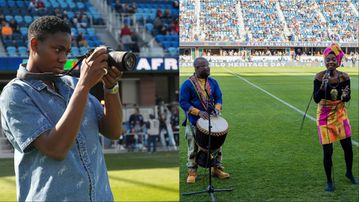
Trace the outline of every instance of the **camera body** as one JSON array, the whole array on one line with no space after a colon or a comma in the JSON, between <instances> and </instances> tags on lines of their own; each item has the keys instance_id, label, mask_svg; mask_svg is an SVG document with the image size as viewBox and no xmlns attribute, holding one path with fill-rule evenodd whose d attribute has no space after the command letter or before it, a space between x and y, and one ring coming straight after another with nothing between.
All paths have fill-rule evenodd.
<instances>
[{"instance_id":1,"label":"camera body","mask_svg":"<svg viewBox=\"0 0 359 202\"><path fill-rule=\"evenodd\" d=\"M136 55L131 52L121 51L113 51L111 48L107 47L108 58L107 62L109 67L113 66L117 68L118 70L123 71L134 71L136 67ZM89 57L93 52L96 49L92 48L85 54L85 57Z\"/></svg>"}]
</instances>

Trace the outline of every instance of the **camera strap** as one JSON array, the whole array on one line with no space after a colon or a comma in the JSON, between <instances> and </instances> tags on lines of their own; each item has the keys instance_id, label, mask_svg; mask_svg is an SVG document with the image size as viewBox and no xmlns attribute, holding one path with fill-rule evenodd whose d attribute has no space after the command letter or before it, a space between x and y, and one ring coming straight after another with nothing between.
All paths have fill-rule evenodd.
<instances>
[{"instance_id":1,"label":"camera strap","mask_svg":"<svg viewBox=\"0 0 359 202\"><path fill-rule=\"evenodd\" d=\"M17 71L17 75L15 76L19 79L24 80L48 80L52 81L59 77L61 77L65 75L63 74L55 74L51 72L39 73L34 73L26 71Z\"/></svg>"},{"instance_id":2,"label":"camera strap","mask_svg":"<svg viewBox=\"0 0 359 202\"><path fill-rule=\"evenodd\" d=\"M78 57L78 61L77 62L70 70L66 71L62 74L55 74L51 72L39 73L35 73L27 71L17 71L17 75L15 76L19 79L24 80L48 80L52 81L56 79L57 78L67 75L71 75L71 73L82 61L85 57Z\"/></svg>"}]
</instances>

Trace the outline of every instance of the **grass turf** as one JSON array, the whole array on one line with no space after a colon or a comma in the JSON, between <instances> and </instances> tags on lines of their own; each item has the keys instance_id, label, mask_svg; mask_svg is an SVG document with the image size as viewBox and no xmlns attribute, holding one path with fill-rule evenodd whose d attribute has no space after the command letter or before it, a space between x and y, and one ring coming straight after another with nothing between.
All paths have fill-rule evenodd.
<instances>
[{"instance_id":1,"label":"grass turf","mask_svg":"<svg viewBox=\"0 0 359 202\"><path fill-rule=\"evenodd\" d=\"M159 152L154 154L144 153L105 154L111 188L116 201L179 201L179 182L178 175L179 171L178 164L178 152ZM16 201L15 178L13 168L13 159L0 159L0 201Z\"/></svg>"},{"instance_id":2,"label":"grass turf","mask_svg":"<svg viewBox=\"0 0 359 202\"><path fill-rule=\"evenodd\" d=\"M223 146L223 161L226 171L231 174L231 178L227 180L221 180L213 178L212 183L215 188L234 188L234 192L220 193L215 193L215 198L219 201L331 201L357 201L359 194L359 186L352 186L344 176L345 168L343 152L339 143L335 143L333 156L335 192L331 193L324 192L326 178L322 162L322 148L319 144L315 122L306 118L302 132L299 131L302 115L265 93L245 82L241 78L245 79L304 112L311 94L314 74L324 68L291 67L279 68L214 68L210 69L212 75L219 82L223 95L223 109L222 114L229 123L230 131ZM187 149L183 127L181 127L180 162L180 193L204 190L208 183L208 171L202 168L198 169L199 175L195 184L191 185L186 185L187 167L186 169ZM347 105L352 128L352 139L359 142L358 129L358 68L341 68L340 70L350 73L351 79L352 100ZM202 194L193 196L181 196L181 201L210 201L208 194ZM358 160L359 148L353 144L354 157L353 172L359 181L359 175ZM193 72L193 68L180 68L180 85ZM315 118L316 105L313 100L307 113ZM183 113L181 113L180 123L183 119Z\"/></svg>"}]
</instances>

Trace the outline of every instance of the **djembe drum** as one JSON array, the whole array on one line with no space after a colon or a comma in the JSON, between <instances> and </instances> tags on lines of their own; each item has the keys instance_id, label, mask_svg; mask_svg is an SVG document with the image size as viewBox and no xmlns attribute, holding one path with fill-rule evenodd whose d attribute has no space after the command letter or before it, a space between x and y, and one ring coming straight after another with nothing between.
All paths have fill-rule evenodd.
<instances>
[{"instance_id":1,"label":"djembe drum","mask_svg":"<svg viewBox=\"0 0 359 202\"><path fill-rule=\"evenodd\" d=\"M197 164L203 167L213 167L215 164L214 157L212 153L216 152L222 145L224 142L228 132L228 125L227 121L223 118L219 116L211 116L211 131L210 136L211 134L210 157L210 161L208 166L207 162L208 144L209 129L208 125L209 121L201 118L197 121L196 126L196 131L195 140L199 148L199 150L197 154L196 159Z\"/></svg>"}]
</instances>

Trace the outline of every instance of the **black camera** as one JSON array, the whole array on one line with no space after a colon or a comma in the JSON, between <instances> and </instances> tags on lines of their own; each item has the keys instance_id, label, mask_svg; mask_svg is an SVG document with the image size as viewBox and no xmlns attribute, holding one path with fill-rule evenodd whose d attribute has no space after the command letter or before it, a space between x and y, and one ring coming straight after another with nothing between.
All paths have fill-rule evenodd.
<instances>
[{"instance_id":1,"label":"black camera","mask_svg":"<svg viewBox=\"0 0 359 202\"><path fill-rule=\"evenodd\" d=\"M136 55L131 52L119 51L113 51L111 48L107 47L107 51L109 56L107 62L109 67L113 66L117 68L118 70L123 71L134 71L136 67ZM93 48L89 50L88 51L84 56L79 56L83 58L89 57L92 54L95 49Z\"/></svg>"}]
</instances>

